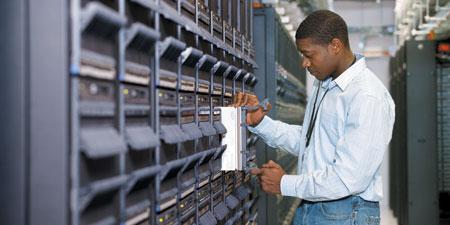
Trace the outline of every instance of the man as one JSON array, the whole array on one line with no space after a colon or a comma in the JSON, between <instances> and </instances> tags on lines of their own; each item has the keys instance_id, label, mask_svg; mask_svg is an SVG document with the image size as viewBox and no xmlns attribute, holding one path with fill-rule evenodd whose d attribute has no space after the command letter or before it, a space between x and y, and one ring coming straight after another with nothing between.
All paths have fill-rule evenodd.
<instances>
[{"instance_id":1,"label":"man","mask_svg":"<svg viewBox=\"0 0 450 225\"><path fill-rule=\"evenodd\" d=\"M260 183L263 190L268 193L297 197L303 199L294 219L294 224L379 224L380 219L379 202L382 198L381 167L382 160L391 138L394 119L394 103L389 93L377 77L366 66L363 56L353 54L350 48L346 23L339 15L327 10L320 10L309 15L299 26L296 33L296 46L303 56L302 64L316 79L313 85L313 90L308 102L303 126L291 125L272 120L262 108L247 114L247 121L250 131L262 138L269 146L282 149L298 157L298 175L287 175L279 165L271 160L258 169L252 169L252 174L259 176ZM246 105L258 105L258 99L251 95L241 94L240 99L246 98Z\"/></svg>"}]
</instances>

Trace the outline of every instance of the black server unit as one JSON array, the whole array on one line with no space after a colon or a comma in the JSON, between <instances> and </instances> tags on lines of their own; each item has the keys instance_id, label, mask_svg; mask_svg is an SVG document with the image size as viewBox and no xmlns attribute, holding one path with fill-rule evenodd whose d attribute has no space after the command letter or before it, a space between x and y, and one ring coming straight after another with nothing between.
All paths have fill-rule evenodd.
<instances>
[{"instance_id":1,"label":"black server unit","mask_svg":"<svg viewBox=\"0 0 450 225\"><path fill-rule=\"evenodd\" d=\"M404 43L391 60L390 69L392 74L391 87L391 92L396 104L396 119L393 133L390 163L391 167L390 186L390 203L395 215L399 220L399 224L439 224L438 205L438 188L437 113L436 50L436 43L432 41L415 41L411 40Z\"/></svg>"},{"instance_id":2,"label":"black server unit","mask_svg":"<svg viewBox=\"0 0 450 225\"><path fill-rule=\"evenodd\" d=\"M437 87L437 124L438 128L437 132L438 150L438 177L439 185L438 183L439 195L439 211L441 224L450 224L450 160L449 156L450 148L450 56L450 41L448 40L441 41L437 43Z\"/></svg>"}]
</instances>

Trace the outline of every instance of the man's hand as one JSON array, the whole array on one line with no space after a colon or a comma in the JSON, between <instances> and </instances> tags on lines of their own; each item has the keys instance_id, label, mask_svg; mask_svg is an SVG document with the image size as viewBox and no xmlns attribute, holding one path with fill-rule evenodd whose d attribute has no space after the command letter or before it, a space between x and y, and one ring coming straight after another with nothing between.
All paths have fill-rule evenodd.
<instances>
[{"instance_id":1,"label":"man's hand","mask_svg":"<svg viewBox=\"0 0 450 225\"><path fill-rule=\"evenodd\" d=\"M281 166L271 160L269 162L265 164L260 168L256 168L251 170L251 174L255 175L259 177L260 183L262 190L268 193L275 194L281 194L281 182L282 176L286 174L285 173Z\"/></svg>"},{"instance_id":2,"label":"man's hand","mask_svg":"<svg viewBox=\"0 0 450 225\"><path fill-rule=\"evenodd\" d=\"M240 92L239 92L235 94L233 101L233 105L234 107L247 106L255 106L259 104L259 100L258 100L257 96L251 94ZM262 107L258 107L258 109L254 110L249 110L247 111L246 120L247 125L253 126L257 126L263 119L265 115L269 112L272 107L269 102L266 112Z\"/></svg>"},{"instance_id":3,"label":"man's hand","mask_svg":"<svg viewBox=\"0 0 450 225\"><path fill-rule=\"evenodd\" d=\"M243 92L237 92L233 97L233 102L232 106L234 107L238 107L246 105L248 98L248 94L247 94Z\"/></svg>"}]
</instances>

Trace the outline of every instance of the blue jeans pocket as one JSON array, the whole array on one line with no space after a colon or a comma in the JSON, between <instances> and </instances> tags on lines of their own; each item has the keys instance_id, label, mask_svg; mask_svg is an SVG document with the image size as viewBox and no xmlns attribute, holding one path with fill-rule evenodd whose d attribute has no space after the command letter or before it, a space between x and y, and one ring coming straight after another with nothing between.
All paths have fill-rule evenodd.
<instances>
[{"instance_id":1,"label":"blue jeans pocket","mask_svg":"<svg viewBox=\"0 0 450 225\"><path fill-rule=\"evenodd\" d=\"M361 204L357 207L356 212L355 225L379 225L380 223L380 210L379 203L377 202L373 202L365 201L363 200L362 204Z\"/></svg>"},{"instance_id":2,"label":"blue jeans pocket","mask_svg":"<svg viewBox=\"0 0 450 225\"><path fill-rule=\"evenodd\" d=\"M379 225L380 223L380 217L378 216L370 216L366 217L366 224L369 225Z\"/></svg>"},{"instance_id":3,"label":"blue jeans pocket","mask_svg":"<svg viewBox=\"0 0 450 225\"><path fill-rule=\"evenodd\" d=\"M352 218L353 208L352 210L352 205L344 201L333 201L329 202L324 202L318 203L322 213L325 218L332 220L347 220Z\"/></svg>"}]
</instances>

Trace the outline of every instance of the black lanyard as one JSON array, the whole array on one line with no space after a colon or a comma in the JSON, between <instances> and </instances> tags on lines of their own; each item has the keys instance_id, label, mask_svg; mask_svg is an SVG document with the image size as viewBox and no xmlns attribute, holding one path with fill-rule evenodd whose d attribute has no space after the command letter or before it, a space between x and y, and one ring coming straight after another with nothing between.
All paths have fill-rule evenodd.
<instances>
[{"instance_id":1,"label":"black lanyard","mask_svg":"<svg viewBox=\"0 0 450 225\"><path fill-rule=\"evenodd\" d=\"M330 89L327 89L323 96L322 97L317 107L317 111L316 108L317 99L319 94L319 91L322 85L322 82L320 82L318 87L314 103L313 109L310 120L310 124L309 124L306 136L307 140L306 141L306 147L308 147L310 143L310 141L317 117L318 112L321 104L324 98ZM348 67L351 67L356 61L356 57L354 57L354 59L350 66Z\"/></svg>"},{"instance_id":2,"label":"black lanyard","mask_svg":"<svg viewBox=\"0 0 450 225\"><path fill-rule=\"evenodd\" d=\"M318 87L316 95L312 112L306 136L307 140L306 141L306 147L310 146L309 145L313 130L314 130L315 123L320 106L324 98L330 89L327 89L323 96L322 97L317 107L317 111L316 109L316 105L319 93L319 91L322 85L322 82L320 82Z\"/></svg>"}]
</instances>

